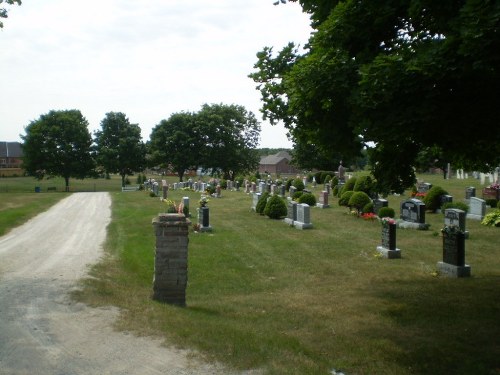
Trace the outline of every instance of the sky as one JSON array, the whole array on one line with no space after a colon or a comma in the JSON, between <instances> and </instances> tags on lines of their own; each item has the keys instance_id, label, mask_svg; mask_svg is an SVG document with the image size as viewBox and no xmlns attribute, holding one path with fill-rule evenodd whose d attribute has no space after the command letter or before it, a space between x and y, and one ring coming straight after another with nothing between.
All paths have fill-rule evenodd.
<instances>
[{"instance_id":1,"label":"sky","mask_svg":"<svg viewBox=\"0 0 500 375\"><path fill-rule=\"evenodd\" d=\"M27 125L52 110L78 109L88 121L91 134L98 129L107 112L123 112L131 123L139 124L144 142L149 140L152 129L162 120L175 113L186 111L196 112L205 104L234 104L243 106L254 114L261 123L261 139L259 147L287 148L292 146L283 127L262 120L260 94L255 88L255 84L248 76L257 60L256 53L269 45L276 53L290 41L304 47L311 33L310 21L297 2L273 6L274 0L150 0L146 1L118 0L96 0L78 1L56 0L23 0L22 6L8 6L9 13L0 32L0 71L2 75L0 90L0 141L20 141Z\"/></svg>"}]
</instances>

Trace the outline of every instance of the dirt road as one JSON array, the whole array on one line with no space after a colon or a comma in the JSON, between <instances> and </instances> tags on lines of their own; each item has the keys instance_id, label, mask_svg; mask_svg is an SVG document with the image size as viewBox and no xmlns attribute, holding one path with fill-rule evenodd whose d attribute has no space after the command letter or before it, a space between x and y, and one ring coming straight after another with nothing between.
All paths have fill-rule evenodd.
<instances>
[{"instance_id":1,"label":"dirt road","mask_svg":"<svg viewBox=\"0 0 500 375\"><path fill-rule=\"evenodd\" d=\"M198 361L192 353L170 349L161 346L159 341L114 331L112 324L118 313L115 308L95 309L71 300L68 294L88 269L88 265L97 262L102 255L102 245L105 239L107 225L110 219L110 196L106 193L74 193L50 209L0 238L0 375L14 375L27 374L31 375L128 374L217 374L228 373L219 366Z\"/></svg>"}]
</instances>

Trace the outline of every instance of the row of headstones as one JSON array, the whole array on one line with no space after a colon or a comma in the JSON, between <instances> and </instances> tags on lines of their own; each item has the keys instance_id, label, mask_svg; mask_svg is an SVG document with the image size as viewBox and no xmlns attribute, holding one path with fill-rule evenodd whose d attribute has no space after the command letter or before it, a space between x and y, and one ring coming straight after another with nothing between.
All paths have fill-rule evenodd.
<instances>
[{"instance_id":1,"label":"row of headstones","mask_svg":"<svg viewBox=\"0 0 500 375\"><path fill-rule=\"evenodd\" d=\"M471 274L471 266L465 263L465 239L468 238L468 233L465 229L465 221L466 213L458 209L445 209L444 228L452 228L448 231L442 230L443 239L442 260L437 262L437 269L441 274L452 277L469 277ZM377 250L384 258L393 259L401 258L401 250L396 247L396 221L391 222L387 222L382 226L381 241L381 245L377 246Z\"/></svg>"}]
</instances>

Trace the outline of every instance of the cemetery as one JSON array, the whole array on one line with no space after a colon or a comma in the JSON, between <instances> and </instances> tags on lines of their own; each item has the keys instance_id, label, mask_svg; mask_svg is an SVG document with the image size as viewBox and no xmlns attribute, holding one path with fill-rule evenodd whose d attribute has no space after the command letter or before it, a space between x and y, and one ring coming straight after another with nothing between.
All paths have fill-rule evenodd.
<instances>
[{"instance_id":1,"label":"cemetery","mask_svg":"<svg viewBox=\"0 0 500 375\"><path fill-rule=\"evenodd\" d=\"M306 181L306 189L328 208L300 203L271 183L228 184L229 188L219 190L207 179L180 182L170 177L155 177L158 184L151 183L146 189L126 192L111 191L116 219L109 234L110 245L110 255L122 254L123 264L117 264L116 256L107 257L95 268L78 300L98 306L114 305L123 309L119 324L129 331L159 335L179 345L195 348L237 369L265 368L271 373L328 373L332 368L343 369L345 374L364 373L489 373L497 366L500 353L493 344L500 333L498 321L500 280L500 228L482 225L480 220L457 208L444 209L440 212L429 212L423 206L424 194L416 198L410 191L400 196L392 195L374 200L374 210L395 209L392 225L385 228L375 214L365 218L339 203L339 197L319 183L316 187ZM479 207L471 214L483 217L494 210L479 197L471 196L472 187L480 193L482 185L474 178L443 180L430 175L422 178L434 186L441 186L454 201L467 201ZM286 205L286 213L278 221L257 213L256 206L262 194L281 197ZM30 193L39 198L63 196L67 193ZM200 213L201 200L209 211L209 216Z\"/></svg>"}]
</instances>

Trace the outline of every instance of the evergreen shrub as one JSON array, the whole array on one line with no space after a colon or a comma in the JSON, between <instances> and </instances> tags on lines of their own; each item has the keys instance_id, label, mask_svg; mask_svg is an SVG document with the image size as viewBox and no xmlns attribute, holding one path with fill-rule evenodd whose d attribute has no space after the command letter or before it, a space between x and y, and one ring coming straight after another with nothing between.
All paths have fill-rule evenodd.
<instances>
[{"instance_id":1,"label":"evergreen shrub","mask_svg":"<svg viewBox=\"0 0 500 375\"><path fill-rule=\"evenodd\" d=\"M301 195L298 200L298 203L304 203L309 205L310 206L315 206L316 204L316 200L315 196L311 193L305 193Z\"/></svg>"},{"instance_id":2,"label":"evergreen shrub","mask_svg":"<svg viewBox=\"0 0 500 375\"><path fill-rule=\"evenodd\" d=\"M272 219L281 219L287 215L287 206L284 199L283 199L277 195L272 195L269 199L266 204L264 211L265 215Z\"/></svg>"}]
</instances>

